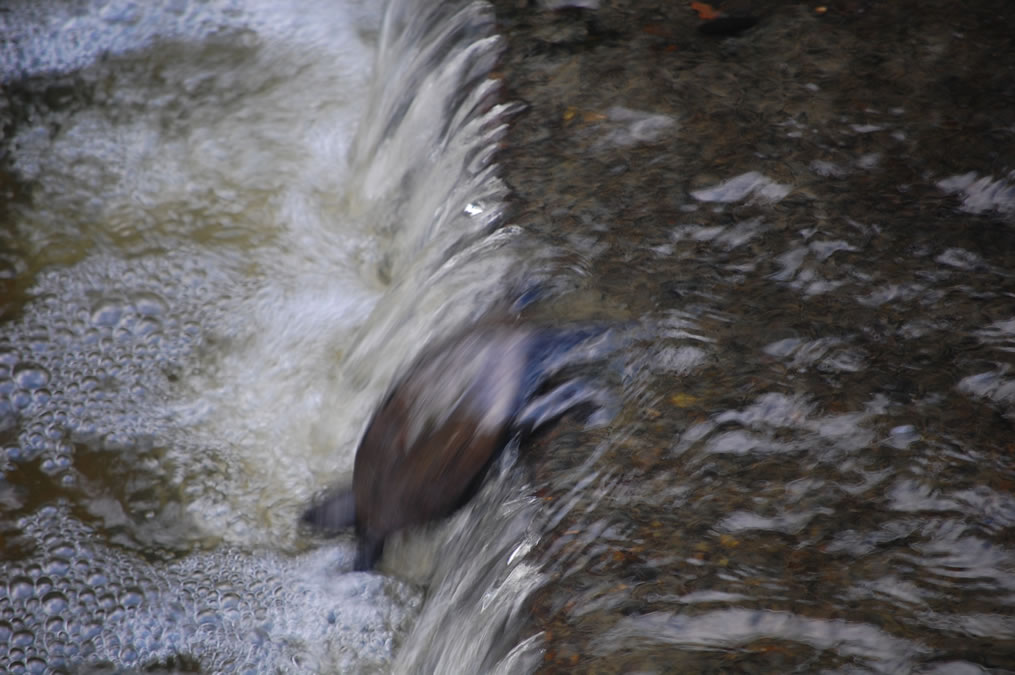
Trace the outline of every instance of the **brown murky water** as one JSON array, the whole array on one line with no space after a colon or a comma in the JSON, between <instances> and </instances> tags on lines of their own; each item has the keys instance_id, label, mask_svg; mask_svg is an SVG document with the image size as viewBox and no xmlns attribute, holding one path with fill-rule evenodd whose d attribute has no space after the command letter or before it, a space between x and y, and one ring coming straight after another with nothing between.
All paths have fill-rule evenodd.
<instances>
[{"instance_id":1,"label":"brown murky water","mask_svg":"<svg viewBox=\"0 0 1015 675\"><path fill-rule=\"evenodd\" d=\"M769 3L754 7L758 25L726 40L702 34L686 3L602 2L598 9L534 10L523 3L497 2L498 17L509 46L502 78L529 109L513 124L502 159L519 204L515 219L530 232L572 252L576 292L560 300L553 312L588 311L651 320L658 331L632 367L624 412L609 430L562 429L533 449L539 490L551 510L580 482L581 494L539 549L552 578L535 599L527 630L547 632L542 672L1010 672L1015 670L1015 383L1015 88L1014 9L1009 3L879 2Z\"/></svg>"}]
</instances>

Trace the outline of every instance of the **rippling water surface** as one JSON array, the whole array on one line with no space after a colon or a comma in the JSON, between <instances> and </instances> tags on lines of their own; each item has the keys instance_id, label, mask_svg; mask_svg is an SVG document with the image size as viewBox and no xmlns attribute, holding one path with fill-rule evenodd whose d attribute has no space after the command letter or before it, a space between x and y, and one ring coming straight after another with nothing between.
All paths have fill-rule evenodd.
<instances>
[{"instance_id":1,"label":"rippling water surface","mask_svg":"<svg viewBox=\"0 0 1015 675\"><path fill-rule=\"evenodd\" d=\"M1013 15L1007 3L986 1L967 13L945 3L828 3L817 9L793 2L756 5L758 26L728 40L705 36L686 7L633 1L540 18L498 2L508 43L508 80L532 107L512 128L503 166L523 206L514 219L531 231L564 239L587 273L580 297L655 325L653 337L631 351L623 411L606 431L562 426L559 437L535 445L538 494L566 513L536 547L549 581L535 595L530 630L547 638L541 672L1012 672L1015 668L1013 515L1015 511L1011 329L1015 295L1015 232L1011 218L1015 129L1012 56L997 57Z\"/></svg>"},{"instance_id":2,"label":"rippling water surface","mask_svg":"<svg viewBox=\"0 0 1015 675\"><path fill-rule=\"evenodd\" d=\"M1015 672L1015 447L1014 106L1003 3L831 3L823 10L776 2L753 30L726 41L702 36L686 7L627 0L556 11L509 2L485 4L394 2L392 6L308 1L293 7L268 2L16 3L2 14L3 158L0 175L0 600L0 670L38 671L80 668L279 672ZM392 540L377 573L352 573L353 539L320 540L295 527L301 508L324 487L348 480L361 427L394 376L426 345L522 294L532 320L610 319L631 327L622 355L592 366L617 405L593 419L574 417L509 449L472 505L445 522ZM505 217L509 183L518 208Z\"/></svg>"}]
</instances>

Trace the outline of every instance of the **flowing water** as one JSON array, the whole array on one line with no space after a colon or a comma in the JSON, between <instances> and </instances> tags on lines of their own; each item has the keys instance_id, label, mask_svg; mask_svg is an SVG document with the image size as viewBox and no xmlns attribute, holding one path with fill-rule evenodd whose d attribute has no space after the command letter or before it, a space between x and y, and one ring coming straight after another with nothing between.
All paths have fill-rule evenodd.
<instances>
[{"instance_id":1,"label":"flowing water","mask_svg":"<svg viewBox=\"0 0 1015 675\"><path fill-rule=\"evenodd\" d=\"M220 670L384 671L421 610L422 588L412 576L346 575L353 542L315 543L295 525L314 492L349 477L356 440L369 412L400 366L432 338L485 312L520 269L511 229L498 230L505 191L490 161L509 109L496 100L497 82L487 77L499 50L488 5L396 2L385 15L371 3L175 2L23 3L3 15L5 112L2 380L2 602L0 670L33 671L91 663L117 668L163 667ZM527 502L502 507L487 525L506 551L524 544ZM500 629L535 576L518 585L490 578L492 563L483 565L483 592L502 588L494 623ZM480 623L464 623L462 639L484 660L498 635Z\"/></svg>"},{"instance_id":2,"label":"flowing water","mask_svg":"<svg viewBox=\"0 0 1015 675\"><path fill-rule=\"evenodd\" d=\"M865 24L856 3L831 4L828 23L786 2L743 40L702 43L685 8L630 0L555 12L511 2L480 3L225 0L103 1L13 0L0 13L2 158L0 185L0 671L99 671L507 673L546 672L1015 672L1015 463L1013 449L1014 170L1012 64L988 46L1008 40L991 8L943 22L933 12ZM322 489L349 480L357 438L387 386L426 345L522 297L533 320L609 319L630 327L619 358L599 359L594 373L613 401L592 418L570 418L534 439L514 440L473 503L445 522L392 539L377 572L352 574L353 538L318 539L296 526L301 509ZM977 30L988 37L981 52L962 41ZM521 208L508 218L506 177ZM982 91L959 76L987 73ZM874 102L850 98L870 86ZM895 48L883 32L906 33Z\"/></svg>"},{"instance_id":3,"label":"flowing water","mask_svg":"<svg viewBox=\"0 0 1015 675\"><path fill-rule=\"evenodd\" d=\"M520 205L512 220L535 236L553 238L583 263L584 281L556 307L588 304L651 324L649 341L629 351L622 412L608 429L583 430L565 421L555 437L532 447L536 493L561 514L534 549L548 582L535 592L526 634L544 636L543 673L1015 673L1015 469L1012 329L1015 310L1015 61L1011 2L753 2L758 25L732 38L703 34L688 4L619 0L553 13L528 11L507 0L495 3L509 49L503 68L514 95L531 106L512 126L501 165ZM741 12L748 3L727 2L719 9Z\"/></svg>"}]
</instances>

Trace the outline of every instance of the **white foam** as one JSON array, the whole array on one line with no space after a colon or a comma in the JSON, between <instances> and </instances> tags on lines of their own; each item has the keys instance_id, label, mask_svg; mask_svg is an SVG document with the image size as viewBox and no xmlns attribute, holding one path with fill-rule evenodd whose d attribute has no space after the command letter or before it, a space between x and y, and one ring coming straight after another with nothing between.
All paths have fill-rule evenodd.
<instances>
[{"instance_id":1,"label":"white foam","mask_svg":"<svg viewBox=\"0 0 1015 675\"><path fill-rule=\"evenodd\" d=\"M1007 214L1015 213L1015 171L1010 172L1006 177L996 179L992 176L980 177L974 170L965 174L952 176L939 180L937 184L938 188L950 194L958 194L962 200L961 210L976 214L992 211Z\"/></svg>"},{"instance_id":2,"label":"white foam","mask_svg":"<svg viewBox=\"0 0 1015 675\"><path fill-rule=\"evenodd\" d=\"M513 229L489 234L501 215L504 187L493 173L492 154L508 108L493 103L494 84L485 77L498 48L489 7L473 3L462 7L406 0L384 27L373 3L167 2L109 2L68 9L66 3L26 4L2 16L14 47L0 56L4 82L23 78L26 117L13 126L11 172L32 199L11 205L30 299L0 335L0 428L18 438L0 457L4 469L31 460L74 495L99 532L84 535L96 564L153 579L142 608L70 641L93 650L90 657L133 667L185 652L200 656L206 669L288 663L297 671L352 670L384 662L418 601L376 582L315 601L311 582L287 588L284 598L249 581L261 573L279 575L285 587L308 570L283 561L308 543L295 528L298 513L315 491L348 473L361 425L394 372L436 333L447 332L494 301L516 264ZM198 570L214 589L236 564L238 594L253 611L202 643L195 618L178 643L158 642L175 619L170 598ZM195 543L227 545L178 567L159 566L103 548L104 537L151 551L186 550ZM320 604L349 608L349 631L320 623ZM285 625L263 628L256 610L287 604ZM343 540L327 557L340 568L351 542ZM71 93L53 106L45 94L56 83ZM37 568L50 564L49 551L39 549ZM219 611L214 603L189 611Z\"/></svg>"},{"instance_id":3,"label":"white foam","mask_svg":"<svg viewBox=\"0 0 1015 675\"><path fill-rule=\"evenodd\" d=\"M792 190L791 186L780 184L756 171L749 171L709 188L692 191L690 195L698 201L728 203L742 200L751 196L763 202L779 202Z\"/></svg>"}]
</instances>

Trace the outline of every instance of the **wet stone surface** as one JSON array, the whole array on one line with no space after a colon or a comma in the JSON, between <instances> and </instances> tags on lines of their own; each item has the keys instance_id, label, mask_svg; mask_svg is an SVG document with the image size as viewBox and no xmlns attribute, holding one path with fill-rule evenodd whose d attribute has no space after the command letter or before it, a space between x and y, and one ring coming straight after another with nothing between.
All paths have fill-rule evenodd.
<instances>
[{"instance_id":1,"label":"wet stone surface","mask_svg":"<svg viewBox=\"0 0 1015 675\"><path fill-rule=\"evenodd\" d=\"M552 580L534 597L528 631L546 636L543 672L1009 672L1015 669L1015 444L1015 375L1015 54L1010 37L1015 11L1008 3L830 2L823 7L788 1L732 9L757 14L757 26L726 40L704 35L687 3L603 2L599 8L550 11L507 0L494 3L508 47L500 71L509 95L529 106L514 122L501 157L505 178L515 192L514 221L558 251L573 289L549 313L635 318L650 328L624 370L624 410L608 429L584 430L572 420L533 444L528 458L552 526L535 553Z\"/></svg>"}]
</instances>

